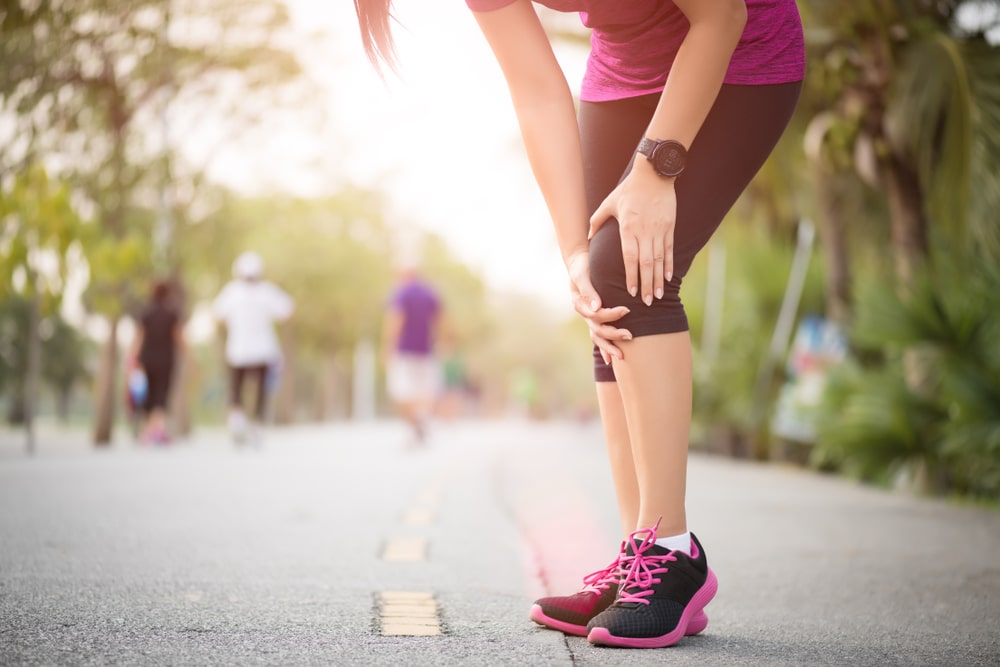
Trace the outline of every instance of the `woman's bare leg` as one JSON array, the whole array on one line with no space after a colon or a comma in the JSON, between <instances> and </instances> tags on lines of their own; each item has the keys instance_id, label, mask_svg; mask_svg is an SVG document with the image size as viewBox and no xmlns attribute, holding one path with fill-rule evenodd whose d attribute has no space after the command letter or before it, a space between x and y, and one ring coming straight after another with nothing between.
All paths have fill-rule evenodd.
<instances>
[{"instance_id":1,"label":"woman's bare leg","mask_svg":"<svg viewBox=\"0 0 1000 667\"><path fill-rule=\"evenodd\" d=\"M617 382L596 382L597 393L620 517L622 524L622 539L626 538L636 527L639 511L639 490L626 417L623 403Z\"/></svg>"},{"instance_id":2,"label":"woman's bare leg","mask_svg":"<svg viewBox=\"0 0 1000 667\"><path fill-rule=\"evenodd\" d=\"M648 528L660 520L658 535L663 537L681 534L687 530L685 503L688 446L692 408L692 358L689 332L685 332L638 337L631 341L618 342L625 358L613 362L630 440L639 500L637 520L633 529Z\"/></svg>"}]
</instances>

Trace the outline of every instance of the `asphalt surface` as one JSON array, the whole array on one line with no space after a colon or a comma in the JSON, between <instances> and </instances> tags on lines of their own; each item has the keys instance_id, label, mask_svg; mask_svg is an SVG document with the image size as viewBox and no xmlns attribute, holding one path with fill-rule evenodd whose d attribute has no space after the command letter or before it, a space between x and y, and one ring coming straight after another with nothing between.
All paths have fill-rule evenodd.
<instances>
[{"instance_id":1,"label":"asphalt surface","mask_svg":"<svg viewBox=\"0 0 1000 667\"><path fill-rule=\"evenodd\" d=\"M986 665L1000 665L1000 511L887 492L791 468L692 455L689 476L689 523L704 545L721 584L706 632L665 650L604 649L535 625L526 617L532 600L545 593L572 593L583 575L610 562L621 539L598 426L565 423L471 422L437 425L428 449L407 451L401 424L380 422L273 429L259 450L237 448L220 432L205 431L189 442L168 448L140 448L126 442L95 452L79 438L43 436L37 457L25 458L19 439L0 439L0 665L41 665ZM436 602L439 636L386 637L380 593L401 591L430 594ZM418 561L386 561L385 548L404 539L424 545Z\"/></svg>"}]
</instances>

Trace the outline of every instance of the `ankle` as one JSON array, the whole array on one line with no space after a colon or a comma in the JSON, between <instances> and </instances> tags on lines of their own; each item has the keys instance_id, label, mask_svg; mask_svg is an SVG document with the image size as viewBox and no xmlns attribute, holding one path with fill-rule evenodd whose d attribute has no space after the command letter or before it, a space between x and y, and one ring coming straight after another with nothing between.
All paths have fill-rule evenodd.
<instances>
[{"instance_id":1,"label":"ankle","mask_svg":"<svg viewBox=\"0 0 1000 667\"><path fill-rule=\"evenodd\" d=\"M665 537L660 537L656 539L655 544L671 551L680 551L690 556L691 554L691 536L689 530L682 533Z\"/></svg>"}]
</instances>

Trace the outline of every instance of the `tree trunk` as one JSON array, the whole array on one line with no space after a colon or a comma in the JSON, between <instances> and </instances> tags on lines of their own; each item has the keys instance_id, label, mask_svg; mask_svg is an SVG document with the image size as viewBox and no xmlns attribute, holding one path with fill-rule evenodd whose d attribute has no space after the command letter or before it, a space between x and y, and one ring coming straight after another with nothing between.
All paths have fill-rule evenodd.
<instances>
[{"instance_id":1,"label":"tree trunk","mask_svg":"<svg viewBox=\"0 0 1000 667\"><path fill-rule=\"evenodd\" d=\"M821 167L814 170L818 202L818 225L824 258L826 281L825 288L827 317L832 321L845 327L851 319L852 311L850 297L851 278L847 223L844 218L842 202L843 192L842 184L835 173Z\"/></svg>"},{"instance_id":2,"label":"tree trunk","mask_svg":"<svg viewBox=\"0 0 1000 667\"><path fill-rule=\"evenodd\" d=\"M111 442L117 400L118 350L118 331L119 319L116 315L109 320L110 327L108 337L103 349L97 378L94 435L94 444L98 446L108 446Z\"/></svg>"},{"instance_id":3,"label":"tree trunk","mask_svg":"<svg viewBox=\"0 0 1000 667\"><path fill-rule=\"evenodd\" d=\"M195 391L197 377L196 361L191 347L176 347L171 392L168 404L168 414L173 434L178 437L188 437L192 429L192 396ZM172 306L187 322L189 310L188 293L178 271L175 267L170 276ZM161 249L165 258L169 251L169 239L166 239L167 246Z\"/></svg>"},{"instance_id":4,"label":"tree trunk","mask_svg":"<svg viewBox=\"0 0 1000 667\"><path fill-rule=\"evenodd\" d=\"M72 385L57 387L56 400L56 415L59 421L64 424L68 421L72 396Z\"/></svg>"},{"instance_id":5,"label":"tree trunk","mask_svg":"<svg viewBox=\"0 0 1000 667\"><path fill-rule=\"evenodd\" d=\"M928 226L923 204L924 198L917 175L911 166L896 156L891 156L886 169L891 220L892 242L896 273L899 281L898 290L904 300L910 295L920 271L924 268L929 256ZM906 384L910 391L919 396L928 396L933 390L932 362L927 353L915 347L910 347L903 352L903 373ZM926 490L932 490L933 475L925 475L917 481Z\"/></svg>"},{"instance_id":6,"label":"tree trunk","mask_svg":"<svg viewBox=\"0 0 1000 667\"><path fill-rule=\"evenodd\" d=\"M41 342L39 334L40 312L39 296L35 295L29 299L29 309L26 376L24 399L24 421L26 437L26 448L28 455L33 455L35 451L35 415L37 410L39 383L41 368Z\"/></svg>"},{"instance_id":7,"label":"tree trunk","mask_svg":"<svg viewBox=\"0 0 1000 667\"><path fill-rule=\"evenodd\" d=\"M191 409L191 396L195 387L193 361L188 354L181 354L176 357L170 398L168 405L168 414L170 419L173 435L180 437L186 437L190 435L192 422Z\"/></svg>"},{"instance_id":8,"label":"tree trunk","mask_svg":"<svg viewBox=\"0 0 1000 667\"><path fill-rule=\"evenodd\" d=\"M340 393L338 385L339 375L334 355L328 353L317 366L318 376L316 380L316 392L314 404L314 417L317 422L324 422L330 420L339 413L337 403Z\"/></svg>"},{"instance_id":9,"label":"tree trunk","mask_svg":"<svg viewBox=\"0 0 1000 667\"><path fill-rule=\"evenodd\" d=\"M889 157L885 170L891 219L891 236L896 273L904 296L909 292L920 269L929 256L928 227L923 205L923 195L917 174L912 167L896 155Z\"/></svg>"},{"instance_id":10,"label":"tree trunk","mask_svg":"<svg viewBox=\"0 0 1000 667\"><path fill-rule=\"evenodd\" d=\"M282 338L282 345L284 357L280 384L276 392L274 411L274 422L280 424L291 424L295 419L295 356L296 348L295 325L293 321L285 327Z\"/></svg>"},{"instance_id":11,"label":"tree trunk","mask_svg":"<svg viewBox=\"0 0 1000 667\"><path fill-rule=\"evenodd\" d=\"M23 382L17 380L9 394L6 419L11 426L17 426L25 424L26 409L25 386Z\"/></svg>"}]
</instances>

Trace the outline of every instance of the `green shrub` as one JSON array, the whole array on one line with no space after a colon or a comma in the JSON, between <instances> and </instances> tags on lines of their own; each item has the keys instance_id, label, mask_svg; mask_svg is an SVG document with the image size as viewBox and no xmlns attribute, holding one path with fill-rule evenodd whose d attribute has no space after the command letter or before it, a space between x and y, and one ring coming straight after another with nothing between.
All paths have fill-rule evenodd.
<instances>
[{"instance_id":1,"label":"green shrub","mask_svg":"<svg viewBox=\"0 0 1000 667\"><path fill-rule=\"evenodd\" d=\"M857 356L868 361L848 363L834 373L827 387L819 427L820 439L812 460L816 465L839 468L862 479L887 482L901 469L915 471L926 490L1000 499L1000 296L1000 270L974 253L963 253L939 254L904 298L899 297L887 280L865 279L857 303L857 321L852 334Z\"/></svg>"},{"instance_id":2,"label":"green shrub","mask_svg":"<svg viewBox=\"0 0 1000 667\"><path fill-rule=\"evenodd\" d=\"M781 385L784 359L777 361L774 378L763 390L764 396L756 396L758 376L768 351L785 291L794 253L794 242L777 240L763 228L748 226L737 219L726 222L714 241L725 245L725 278L719 350L713 358L702 348L709 249L704 250L685 280L683 294L694 346L694 417L692 441L695 446L726 451L734 454L767 456L766 424L758 421L759 415L767 415ZM799 309L800 314L822 312L823 296L822 268L819 254L814 249Z\"/></svg>"}]
</instances>

